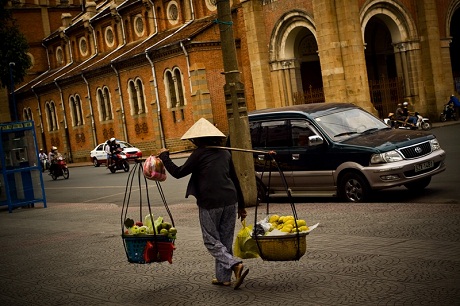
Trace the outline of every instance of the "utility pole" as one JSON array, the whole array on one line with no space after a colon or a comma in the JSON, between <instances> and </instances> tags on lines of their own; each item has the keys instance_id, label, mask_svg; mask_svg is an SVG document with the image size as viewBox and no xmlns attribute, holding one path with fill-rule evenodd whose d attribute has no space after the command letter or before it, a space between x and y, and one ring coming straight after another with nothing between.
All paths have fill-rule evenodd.
<instances>
[{"instance_id":1,"label":"utility pole","mask_svg":"<svg viewBox=\"0 0 460 306\"><path fill-rule=\"evenodd\" d=\"M13 113L13 121L18 121L17 111L16 107L15 94L15 87L14 83L13 70L15 66L15 62L11 62L9 63L10 81L11 85L10 83L11 90L10 94L11 100L11 110Z\"/></svg>"},{"instance_id":2,"label":"utility pole","mask_svg":"<svg viewBox=\"0 0 460 306\"><path fill-rule=\"evenodd\" d=\"M235 40L234 41L233 26L230 4L230 0L217 0L216 3L218 14L218 21L220 32L224 69L225 81L224 90L226 105L228 124L229 122L230 142L232 147L247 149L252 149L244 88L238 68ZM233 159L239 178L246 204L246 206L255 206L257 202L257 190L255 176L253 154L244 152L233 152Z\"/></svg>"}]
</instances>

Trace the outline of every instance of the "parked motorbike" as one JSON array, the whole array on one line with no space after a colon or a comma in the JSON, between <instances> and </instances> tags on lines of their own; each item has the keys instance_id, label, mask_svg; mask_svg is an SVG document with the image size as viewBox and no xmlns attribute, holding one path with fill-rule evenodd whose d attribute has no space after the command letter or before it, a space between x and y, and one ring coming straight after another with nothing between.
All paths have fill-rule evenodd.
<instances>
[{"instance_id":1,"label":"parked motorbike","mask_svg":"<svg viewBox=\"0 0 460 306\"><path fill-rule=\"evenodd\" d=\"M69 170L66 163L65 159L62 157L58 157L57 161L50 167L50 170L49 175L53 178L51 179L56 180L58 177L63 176L65 180L69 178Z\"/></svg>"},{"instance_id":2,"label":"parked motorbike","mask_svg":"<svg viewBox=\"0 0 460 306\"><path fill-rule=\"evenodd\" d=\"M129 170L129 164L126 155L122 150L123 149L117 149L116 157L117 158L113 160L111 165L108 167L111 172L111 173L115 173L118 170L123 170L126 172L130 171Z\"/></svg>"},{"instance_id":3,"label":"parked motorbike","mask_svg":"<svg viewBox=\"0 0 460 306\"><path fill-rule=\"evenodd\" d=\"M455 110L451 104L448 103L444 105L444 108L441 114L440 115L440 121L443 122L444 122L448 120L452 120L456 121L457 120Z\"/></svg>"},{"instance_id":4,"label":"parked motorbike","mask_svg":"<svg viewBox=\"0 0 460 306\"><path fill-rule=\"evenodd\" d=\"M388 117L384 119L384 122L389 126L396 129L408 129L415 130L420 129L425 130L429 130L433 127L429 119L422 116L417 112L415 112L415 116L417 117L417 123L415 124L410 123L403 120L399 120L395 118L394 113L389 113Z\"/></svg>"}]
</instances>

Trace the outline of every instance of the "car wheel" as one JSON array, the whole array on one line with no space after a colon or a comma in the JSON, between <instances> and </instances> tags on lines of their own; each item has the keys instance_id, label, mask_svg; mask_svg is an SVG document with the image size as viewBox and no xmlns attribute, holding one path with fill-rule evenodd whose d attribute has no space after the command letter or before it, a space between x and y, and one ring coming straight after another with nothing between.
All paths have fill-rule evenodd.
<instances>
[{"instance_id":1,"label":"car wheel","mask_svg":"<svg viewBox=\"0 0 460 306\"><path fill-rule=\"evenodd\" d=\"M98 158L93 158L93 163L94 167L99 167L100 165L97 159Z\"/></svg>"},{"instance_id":2,"label":"car wheel","mask_svg":"<svg viewBox=\"0 0 460 306\"><path fill-rule=\"evenodd\" d=\"M257 195L257 199L259 203L265 203L266 201L267 190L265 186L262 182L261 180L256 178Z\"/></svg>"},{"instance_id":3,"label":"car wheel","mask_svg":"<svg viewBox=\"0 0 460 306\"><path fill-rule=\"evenodd\" d=\"M419 191L424 189L429 185L431 181L431 177L427 177L416 181L405 184L403 185L409 190Z\"/></svg>"},{"instance_id":4,"label":"car wheel","mask_svg":"<svg viewBox=\"0 0 460 306\"><path fill-rule=\"evenodd\" d=\"M347 201L350 202L362 202L367 199L370 191L370 188L365 178L361 174L350 172L344 175L340 181L339 190L339 195Z\"/></svg>"}]
</instances>

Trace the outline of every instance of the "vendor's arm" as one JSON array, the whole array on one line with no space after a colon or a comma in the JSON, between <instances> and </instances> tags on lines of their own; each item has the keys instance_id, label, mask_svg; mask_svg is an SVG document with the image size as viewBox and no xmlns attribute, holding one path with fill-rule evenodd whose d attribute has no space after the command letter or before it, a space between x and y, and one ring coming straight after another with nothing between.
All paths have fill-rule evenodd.
<instances>
[{"instance_id":1,"label":"vendor's arm","mask_svg":"<svg viewBox=\"0 0 460 306\"><path fill-rule=\"evenodd\" d=\"M192 153L190 156L182 166L177 166L170 158L169 154L169 150L165 149L161 149L160 153L158 156L163 162L164 165L167 170L171 175L172 176L177 179L184 177L192 173L197 161L198 155Z\"/></svg>"}]
</instances>

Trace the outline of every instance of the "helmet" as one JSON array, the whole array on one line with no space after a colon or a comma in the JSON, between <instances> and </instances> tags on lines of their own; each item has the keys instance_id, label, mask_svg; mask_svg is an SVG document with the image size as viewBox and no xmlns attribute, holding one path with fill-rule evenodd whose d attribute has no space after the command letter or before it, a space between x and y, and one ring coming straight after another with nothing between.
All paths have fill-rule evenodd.
<instances>
[{"instance_id":1,"label":"helmet","mask_svg":"<svg viewBox=\"0 0 460 306\"><path fill-rule=\"evenodd\" d=\"M111 140L110 141L112 142L116 140L117 139L113 137L109 139Z\"/></svg>"},{"instance_id":2,"label":"helmet","mask_svg":"<svg viewBox=\"0 0 460 306\"><path fill-rule=\"evenodd\" d=\"M408 102L404 102L403 105L403 106L407 107L405 106L408 106Z\"/></svg>"},{"instance_id":3,"label":"helmet","mask_svg":"<svg viewBox=\"0 0 460 306\"><path fill-rule=\"evenodd\" d=\"M53 146L52 147L53 152L55 150L57 150L57 147Z\"/></svg>"}]
</instances>

